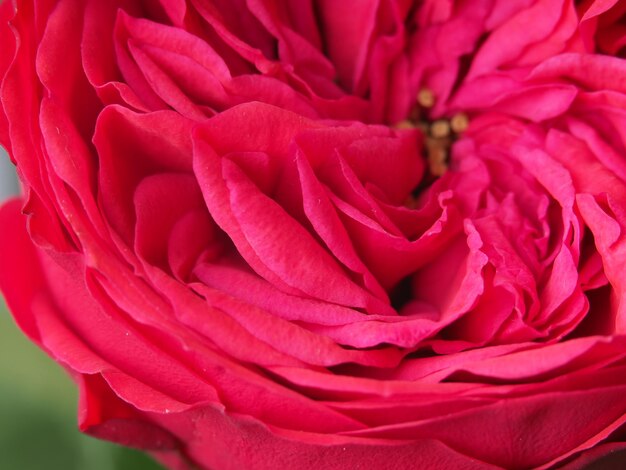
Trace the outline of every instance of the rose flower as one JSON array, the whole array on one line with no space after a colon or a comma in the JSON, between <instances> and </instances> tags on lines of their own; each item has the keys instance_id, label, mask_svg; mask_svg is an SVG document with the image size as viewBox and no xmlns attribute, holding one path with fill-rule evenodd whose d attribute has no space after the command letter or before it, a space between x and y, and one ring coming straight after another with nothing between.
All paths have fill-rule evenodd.
<instances>
[{"instance_id":1,"label":"rose flower","mask_svg":"<svg viewBox=\"0 0 626 470\"><path fill-rule=\"evenodd\" d=\"M405 469L478 469L577 468L623 462L626 445L626 66L626 2L547 0L408 1L245 0L5 0L0 6L1 143L8 149L22 182L23 196L0 209L0 287L20 328L72 375L80 390L79 427L88 434L146 450L171 469Z\"/></svg>"}]
</instances>

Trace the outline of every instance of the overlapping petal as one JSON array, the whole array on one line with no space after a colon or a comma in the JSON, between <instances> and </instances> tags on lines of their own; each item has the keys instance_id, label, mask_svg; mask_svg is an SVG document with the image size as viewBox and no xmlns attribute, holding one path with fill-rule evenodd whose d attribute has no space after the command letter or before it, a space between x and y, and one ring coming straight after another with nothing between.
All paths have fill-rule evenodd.
<instances>
[{"instance_id":1,"label":"overlapping petal","mask_svg":"<svg viewBox=\"0 0 626 470\"><path fill-rule=\"evenodd\" d=\"M622 446L625 419L626 235L626 135L623 6L618 1L423 1L311 2L248 0L244 1L21 1L0 3L1 141L17 165L25 195L0 209L0 286L22 330L71 372L81 391L79 427L90 434L148 450L172 468L345 468L355 465L371 468L546 468L566 464L576 469ZM442 138L434 135L433 120L449 122L462 113L469 125ZM433 172L433 151L446 156L443 175ZM421 89L433 102L415 101Z\"/></svg>"}]
</instances>

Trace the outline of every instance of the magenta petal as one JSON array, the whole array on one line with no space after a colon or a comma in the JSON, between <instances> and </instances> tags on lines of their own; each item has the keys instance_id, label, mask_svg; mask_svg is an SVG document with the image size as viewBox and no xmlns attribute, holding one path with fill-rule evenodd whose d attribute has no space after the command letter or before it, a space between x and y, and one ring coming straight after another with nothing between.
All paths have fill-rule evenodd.
<instances>
[{"instance_id":1,"label":"magenta petal","mask_svg":"<svg viewBox=\"0 0 626 470\"><path fill-rule=\"evenodd\" d=\"M190 175L171 173L164 173L145 177L138 185L134 195L135 216L136 220L134 249L137 254L154 263L164 266L167 253L167 246L169 237L175 224L187 213L202 208L202 197L194 178ZM204 213L208 219L208 214Z\"/></svg>"},{"instance_id":2,"label":"magenta petal","mask_svg":"<svg viewBox=\"0 0 626 470\"><path fill-rule=\"evenodd\" d=\"M120 107L108 107L100 115L93 140L100 158L99 187L103 211L112 227L127 240L131 240L134 223L134 214L129 210L136 185L144 177L158 171L189 171L191 167L191 135L190 122L174 112L166 111L148 114L137 114ZM111 133L118 137L114 140L107 138ZM166 138L170 133L177 138Z\"/></svg>"},{"instance_id":3,"label":"magenta petal","mask_svg":"<svg viewBox=\"0 0 626 470\"><path fill-rule=\"evenodd\" d=\"M108 0L0 0L0 137L21 180L23 196L0 207L0 288L21 329L69 372L80 388L79 428L90 435L146 450L171 469L456 469L578 468L621 462L626 421L626 3L613 0L344 0Z\"/></svg>"},{"instance_id":4,"label":"magenta petal","mask_svg":"<svg viewBox=\"0 0 626 470\"><path fill-rule=\"evenodd\" d=\"M582 86L589 89L606 90L613 90L626 93L626 80L623 79L626 66L623 62L617 58L599 55L592 55L569 53L553 57L545 61L536 67L531 74L529 78L538 79L544 79L552 77L559 77L573 79Z\"/></svg>"}]
</instances>

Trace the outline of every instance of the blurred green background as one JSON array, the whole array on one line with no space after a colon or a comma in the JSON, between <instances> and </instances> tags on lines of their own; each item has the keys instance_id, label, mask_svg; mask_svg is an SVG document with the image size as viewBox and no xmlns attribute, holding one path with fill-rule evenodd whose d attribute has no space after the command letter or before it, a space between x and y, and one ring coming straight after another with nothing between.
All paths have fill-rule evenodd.
<instances>
[{"instance_id":1,"label":"blurred green background","mask_svg":"<svg viewBox=\"0 0 626 470\"><path fill-rule=\"evenodd\" d=\"M158 470L162 468L149 457L139 452L86 436L78 431L76 422L77 390L64 371L42 352L29 342L16 326L0 296L0 469L5 470Z\"/></svg>"}]
</instances>

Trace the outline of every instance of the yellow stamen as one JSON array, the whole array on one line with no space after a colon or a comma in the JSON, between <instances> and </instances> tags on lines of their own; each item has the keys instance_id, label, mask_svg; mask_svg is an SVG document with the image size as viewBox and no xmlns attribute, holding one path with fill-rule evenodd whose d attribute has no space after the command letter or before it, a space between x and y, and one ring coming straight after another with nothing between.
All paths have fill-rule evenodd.
<instances>
[{"instance_id":1,"label":"yellow stamen","mask_svg":"<svg viewBox=\"0 0 626 470\"><path fill-rule=\"evenodd\" d=\"M436 177L440 177L446 172L448 167L446 162L447 158L448 150L450 143L449 139L440 139L428 138L426 141L426 145L428 156L428 160L430 172Z\"/></svg>"},{"instance_id":2,"label":"yellow stamen","mask_svg":"<svg viewBox=\"0 0 626 470\"><path fill-rule=\"evenodd\" d=\"M417 98L417 103L424 108L430 108L434 106L435 102L435 96L431 89L426 88L422 88L418 93Z\"/></svg>"},{"instance_id":3,"label":"yellow stamen","mask_svg":"<svg viewBox=\"0 0 626 470\"><path fill-rule=\"evenodd\" d=\"M433 122L430 128L431 135L436 138L442 138L446 137L450 135L450 123L446 120L441 119Z\"/></svg>"},{"instance_id":4,"label":"yellow stamen","mask_svg":"<svg viewBox=\"0 0 626 470\"><path fill-rule=\"evenodd\" d=\"M407 119L408 120L403 120L395 124L394 127L396 129L412 129L416 128L416 124L411 121Z\"/></svg>"},{"instance_id":5,"label":"yellow stamen","mask_svg":"<svg viewBox=\"0 0 626 470\"><path fill-rule=\"evenodd\" d=\"M469 119L466 113L458 113L453 116L450 122L453 131L458 134L465 131L469 125Z\"/></svg>"}]
</instances>

